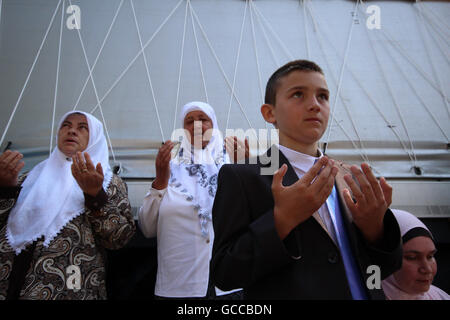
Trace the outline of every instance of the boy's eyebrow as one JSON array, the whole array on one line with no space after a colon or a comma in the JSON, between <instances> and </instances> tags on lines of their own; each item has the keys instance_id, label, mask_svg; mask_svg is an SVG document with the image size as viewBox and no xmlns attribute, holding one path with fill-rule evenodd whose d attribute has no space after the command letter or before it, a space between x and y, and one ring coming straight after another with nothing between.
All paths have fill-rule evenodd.
<instances>
[{"instance_id":1,"label":"boy's eyebrow","mask_svg":"<svg viewBox=\"0 0 450 320\"><path fill-rule=\"evenodd\" d=\"M289 92L295 90L305 89L309 89L309 87L305 86L295 86L290 88L286 91ZM319 87L318 90L320 91L324 91L328 93L329 93L329 90L327 88Z\"/></svg>"}]
</instances>

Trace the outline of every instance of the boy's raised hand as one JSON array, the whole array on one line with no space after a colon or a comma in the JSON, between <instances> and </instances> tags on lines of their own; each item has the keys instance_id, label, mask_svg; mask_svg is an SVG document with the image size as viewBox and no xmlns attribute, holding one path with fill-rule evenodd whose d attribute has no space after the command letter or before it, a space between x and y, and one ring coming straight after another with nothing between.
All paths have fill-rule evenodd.
<instances>
[{"instance_id":1,"label":"boy's raised hand","mask_svg":"<svg viewBox=\"0 0 450 320\"><path fill-rule=\"evenodd\" d=\"M351 170L358 182L359 187L349 174L343 177L350 188L356 201L354 202L348 189L344 189L344 199L352 214L354 222L361 231L369 243L375 243L380 240L383 235L383 222L385 213L392 201L392 188L383 177L378 181L366 162L361 165L362 172L357 166L352 166Z\"/></svg>"},{"instance_id":2,"label":"boy's raised hand","mask_svg":"<svg viewBox=\"0 0 450 320\"><path fill-rule=\"evenodd\" d=\"M293 228L307 219L321 207L331 193L338 170L334 165L334 161L330 160L326 157L322 157L317 163L306 172L304 176L295 183L290 186L283 186L282 180L287 170L287 165L285 164L278 170L274 173L272 184L272 192L274 200L274 214L275 226L281 239L285 238Z\"/></svg>"}]
</instances>

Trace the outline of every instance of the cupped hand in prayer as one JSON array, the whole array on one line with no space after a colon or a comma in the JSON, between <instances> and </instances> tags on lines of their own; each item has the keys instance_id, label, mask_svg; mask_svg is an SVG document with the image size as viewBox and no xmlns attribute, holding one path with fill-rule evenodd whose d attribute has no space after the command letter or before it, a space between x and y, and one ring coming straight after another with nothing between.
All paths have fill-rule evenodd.
<instances>
[{"instance_id":1,"label":"cupped hand in prayer","mask_svg":"<svg viewBox=\"0 0 450 320\"><path fill-rule=\"evenodd\" d=\"M344 199L353 216L354 221L365 237L371 243L375 243L380 240L383 235L383 222L385 213L392 201L392 188L383 177L378 181L366 162L361 165L362 172L357 166L351 166L351 171L359 185L355 182L350 174L344 176L345 181L351 190L355 201L353 199L348 189L344 189Z\"/></svg>"},{"instance_id":2,"label":"cupped hand in prayer","mask_svg":"<svg viewBox=\"0 0 450 320\"><path fill-rule=\"evenodd\" d=\"M0 156L0 186L4 187L11 186L17 186L18 182L18 176L20 171L25 165L23 161L22 162L23 155L16 151L7 150L2 154Z\"/></svg>"},{"instance_id":3,"label":"cupped hand in prayer","mask_svg":"<svg viewBox=\"0 0 450 320\"><path fill-rule=\"evenodd\" d=\"M174 144L172 141L168 140L160 147L155 161L156 177L152 184L152 187L159 190L165 189L167 187L170 176L170 169L171 151L174 146Z\"/></svg>"},{"instance_id":4,"label":"cupped hand in prayer","mask_svg":"<svg viewBox=\"0 0 450 320\"><path fill-rule=\"evenodd\" d=\"M88 194L94 197L99 193L103 186L104 175L101 163L98 163L95 167L88 153L84 151L84 158L82 152L77 152L72 158L73 161L71 166L72 174L80 187L84 193Z\"/></svg>"},{"instance_id":5,"label":"cupped hand in prayer","mask_svg":"<svg viewBox=\"0 0 450 320\"><path fill-rule=\"evenodd\" d=\"M241 160L248 159L250 155L249 146L248 140L246 138L244 141L240 140L235 136L229 136L224 139L225 141L225 147L228 154L233 163L236 163Z\"/></svg>"},{"instance_id":6,"label":"cupped hand in prayer","mask_svg":"<svg viewBox=\"0 0 450 320\"><path fill-rule=\"evenodd\" d=\"M284 186L282 183L283 178L287 171L287 165L283 164L274 174L271 188L274 200L274 213L275 227L280 238L284 239L292 229L310 217L323 205L330 194L331 194L338 169L334 165L334 161L324 156L311 167L300 179L290 186Z\"/></svg>"}]
</instances>

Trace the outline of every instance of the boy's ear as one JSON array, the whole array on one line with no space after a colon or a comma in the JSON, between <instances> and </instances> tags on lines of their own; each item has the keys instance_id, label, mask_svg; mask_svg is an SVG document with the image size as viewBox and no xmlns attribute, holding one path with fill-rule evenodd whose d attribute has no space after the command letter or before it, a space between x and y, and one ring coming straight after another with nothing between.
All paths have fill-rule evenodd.
<instances>
[{"instance_id":1,"label":"boy's ear","mask_svg":"<svg viewBox=\"0 0 450 320\"><path fill-rule=\"evenodd\" d=\"M275 125L276 125L275 108L273 105L269 104L263 104L261 107L261 113L263 117L265 120L266 121Z\"/></svg>"}]
</instances>

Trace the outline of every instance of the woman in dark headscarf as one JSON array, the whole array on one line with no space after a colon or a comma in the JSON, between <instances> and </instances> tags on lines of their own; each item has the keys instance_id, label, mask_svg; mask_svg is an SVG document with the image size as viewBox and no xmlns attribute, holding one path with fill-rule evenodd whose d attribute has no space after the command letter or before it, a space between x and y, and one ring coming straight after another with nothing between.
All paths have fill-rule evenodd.
<instances>
[{"instance_id":1,"label":"woman in dark headscarf","mask_svg":"<svg viewBox=\"0 0 450 320\"><path fill-rule=\"evenodd\" d=\"M450 300L450 296L445 292L432 284L433 279L437 271L437 264L434 255L436 251L433 238L428 228L416 217L408 212L394 209L393 212L399 224L403 243L403 259L402 268L381 282L387 299L394 300Z\"/></svg>"}]
</instances>

